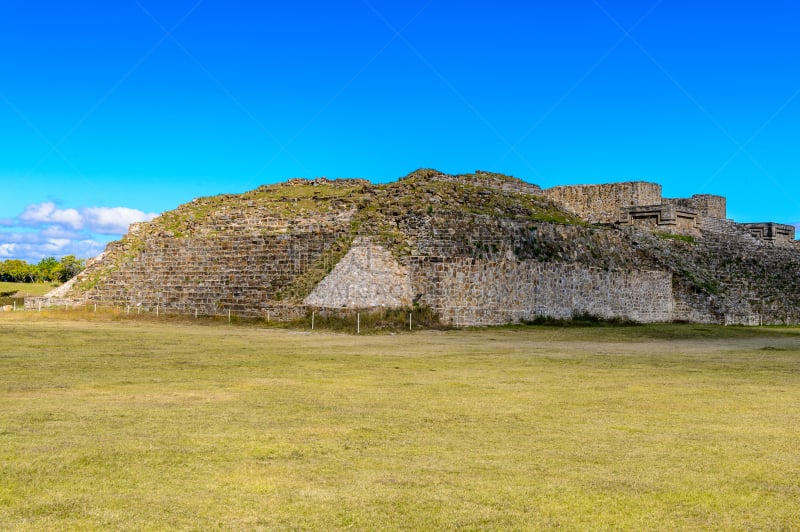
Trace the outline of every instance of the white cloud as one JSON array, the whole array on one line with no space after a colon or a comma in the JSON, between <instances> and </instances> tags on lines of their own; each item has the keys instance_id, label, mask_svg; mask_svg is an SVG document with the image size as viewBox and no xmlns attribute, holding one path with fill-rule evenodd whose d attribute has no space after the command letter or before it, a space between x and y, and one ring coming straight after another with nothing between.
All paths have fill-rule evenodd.
<instances>
[{"instance_id":1,"label":"white cloud","mask_svg":"<svg viewBox=\"0 0 800 532\"><path fill-rule=\"evenodd\" d=\"M68 239L55 239L51 238L46 240L42 245L42 250L48 251L52 254L58 254L69 245L71 241Z\"/></svg>"},{"instance_id":2,"label":"white cloud","mask_svg":"<svg viewBox=\"0 0 800 532\"><path fill-rule=\"evenodd\" d=\"M91 207L82 210L83 218L85 224L91 231L104 234L122 234L126 232L131 224L140 222L149 221L156 217L157 213L145 213L138 210L125 207Z\"/></svg>"},{"instance_id":3,"label":"white cloud","mask_svg":"<svg viewBox=\"0 0 800 532\"><path fill-rule=\"evenodd\" d=\"M72 254L82 258L91 258L102 252L108 241L126 233L131 223L149 221L156 217L157 213L148 213L128 207L106 207L60 208L52 201L29 205L15 220L0 219L0 255L3 259L17 258L32 262L38 262L42 258L50 256L59 257Z\"/></svg>"},{"instance_id":4,"label":"white cloud","mask_svg":"<svg viewBox=\"0 0 800 532\"><path fill-rule=\"evenodd\" d=\"M0 257L13 257L15 253L15 250L18 244L12 243L0 243Z\"/></svg>"},{"instance_id":5,"label":"white cloud","mask_svg":"<svg viewBox=\"0 0 800 532\"><path fill-rule=\"evenodd\" d=\"M44 224L56 224L70 227L77 230L83 228L83 220L81 214L75 209L58 209L53 202L46 202L39 204L29 205L19 217L19 219L23 224L33 226Z\"/></svg>"},{"instance_id":6,"label":"white cloud","mask_svg":"<svg viewBox=\"0 0 800 532\"><path fill-rule=\"evenodd\" d=\"M49 238L40 232L32 231L24 232L0 232L0 259L22 259L34 264L43 258L51 256L59 258L65 255L74 255L81 258L91 258L102 252L107 243L81 235L76 239L64 238Z\"/></svg>"},{"instance_id":7,"label":"white cloud","mask_svg":"<svg viewBox=\"0 0 800 532\"><path fill-rule=\"evenodd\" d=\"M105 250L107 244L105 243L89 239L86 240L74 241L71 244L69 253L68 253L80 258L93 258L95 257Z\"/></svg>"},{"instance_id":8,"label":"white cloud","mask_svg":"<svg viewBox=\"0 0 800 532\"><path fill-rule=\"evenodd\" d=\"M80 230L84 229L90 232L105 234L123 234L127 231L130 224L140 222L149 221L156 217L157 213L145 213L139 210L126 207L93 207L83 208L79 210L74 208L60 209L52 202L44 202L44 203L29 205L18 218L21 224L30 227L36 227L44 225L51 225L74 230Z\"/></svg>"},{"instance_id":9,"label":"white cloud","mask_svg":"<svg viewBox=\"0 0 800 532\"><path fill-rule=\"evenodd\" d=\"M57 225L53 225L40 230L39 234L46 238L57 238L78 239L83 236L83 232L68 229Z\"/></svg>"}]
</instances>

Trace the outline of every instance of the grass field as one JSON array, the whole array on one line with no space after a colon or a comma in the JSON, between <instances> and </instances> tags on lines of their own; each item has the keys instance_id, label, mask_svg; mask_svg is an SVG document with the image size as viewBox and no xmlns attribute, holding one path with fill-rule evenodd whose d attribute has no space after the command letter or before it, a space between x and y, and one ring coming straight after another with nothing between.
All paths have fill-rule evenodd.
<instances>
[{"instance_id":1,"label":"grass field","mask_svg":"<svg viewBox=\"0 0 800 532\"><path fill-rule=\"evenodd\" d=\"M68 320L28 313L0 316L0 529L26 530L289 529L726 529L797 529L800 523L800 331L793 329L752 329L681 325L582 328L530 327L388 335L352 336L212 324L200 325L104 319Z\"/></svg>"},{"instance_id":2,"label":"grass field","mask_svg":"<svg viewBox=\"0 0 800 532\"><path fill-rule=\"evenodd\" d=\"M14 303L21 307L25 297L32 296L38 296L43 295L52 290L56 285L49 283L22 283L0 282L0 306L5 305L10 305Z\"/></svg>"}]
</instances>

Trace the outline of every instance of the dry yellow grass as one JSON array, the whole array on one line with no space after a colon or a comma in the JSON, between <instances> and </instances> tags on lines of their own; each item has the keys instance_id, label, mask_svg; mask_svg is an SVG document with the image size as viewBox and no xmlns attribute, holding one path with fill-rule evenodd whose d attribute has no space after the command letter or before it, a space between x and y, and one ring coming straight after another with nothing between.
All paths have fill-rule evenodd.
<instances>
[{"instance_id":1,"label":"dry yellow grass","mask_svg":"<svg viewBox=\"0 0 800 532\"><path fill-rule=\"evenodd\" d=\"M19 314L0 317L0 528L7 529L443 529L793 529L800 521L800 456L796 451L800 411L800 338L794 330L742 329L674 325L608 328L530 328L416 333L391 336L352 336L228 326L105 320L76 321Z\"/></svg>"}]
</instances>

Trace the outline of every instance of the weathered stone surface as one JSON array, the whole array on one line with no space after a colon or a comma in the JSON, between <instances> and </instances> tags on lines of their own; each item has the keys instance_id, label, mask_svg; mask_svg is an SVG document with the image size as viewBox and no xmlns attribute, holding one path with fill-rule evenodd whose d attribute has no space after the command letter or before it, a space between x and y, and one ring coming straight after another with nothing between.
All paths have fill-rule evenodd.
<instances>
[{"instance_id":1,"label":"weathered stone surface","mask_svg":"<svg viewBox=\"0 0 800 532\"><path fill-rule=\"evenodd\" d=\"M369 238L358 238L352 245L349 251L325 279L323 279L305 299L303 304L316 307L335 308L347 307L354 308L401 307L411 306L413 297L408 269L400 264L385 247L373 244Z\"/></svg>"},{"instance_id":2,"label":"weathered stone surface","mask_svg":"<svg viewBox=\"0 0 800 532\"><path fill-rule=\"evenodd\" d=\"M594 223L615 223L618 219L622 208L662 204L661 186L653 183L637 181L632 182L591 185L559 186L545 190L544 194L549 198L557 202L587 221Z\"/></svg>"},{"instance_id":3,"label":"weathered stone surface","mask_svg":"<svg viewBox=\"0 0 800 532\"><path fill-rule=\"evenodd\" d=\"M771 222L766 223L748 223L740 224L748 233L757 238L766 241L784 245L788 244L793 245L795 241L795 227L790 225L779 224Z\"/></svg>"},{"instance_id":4,"label":"weathered stone surface","mask_svg":"<svg viewBox=\"0 0 800 532\"><path fill-rule=\"evenodd\" d=\"M670 203L664 203L657 205L626 207L621 209L620 224L645 228L654 231L695 236L700 236L700 224L698 211L690 208Z\"/></svg>"},{"instance_id":5,"label":"weathered stone surface","mask_svg":"<svg viewBox=\"0 0 800 532\"><path fill-rule=\"evenodd\" d=\"M436 310L445 322L462 325L486 325L529 320L539 317L569 318L580 312L606 318L619 317L641 322L671 321L674 317L673 308L672 279L670 273L655 271L609 271L561 263L542 263L537 261L508 259L498 261L460 258L416 261L413 268L415 290L422 294L421 302Z\"/></svg>"},{"instance_id":6,"label":"weathered stone surface","mask_svg":"<svg viewBox=\"0 0 800 532\"><path fill-rule=\"evenodd\" d=\"M682 207L697 211L700 216L704 217L722 219L726 219L726 197L707 194L696 194L689 198L679 198L671 199L665 198L661 201L665 203L670 203Z\"/></svg>"},{"instance_id":7,"label":"weathered stone surface","mask_svg":"<svg viewBox=\"0 0 800 532\"><path fill-rule=\"evenodd\" d=\"M434 171L429 177L429 180L455 183L487 188L513 193L537 195L542 195L542 189L538 186L521 180L516 178L495 173L478 170L474 174L466 176L456 176L439 173Z\"/></svg>"}]
</instances>

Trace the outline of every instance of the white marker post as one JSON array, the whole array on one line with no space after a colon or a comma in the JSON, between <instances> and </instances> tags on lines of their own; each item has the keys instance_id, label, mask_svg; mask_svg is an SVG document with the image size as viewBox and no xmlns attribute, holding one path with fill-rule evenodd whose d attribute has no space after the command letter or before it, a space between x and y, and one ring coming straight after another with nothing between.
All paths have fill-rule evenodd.
<instances>
[{"instance_id":1,"label":"white marker post","mask_svg":"<svg viewBox=\"0 0 800 532\"><path fill-rule=\"evenodd\" d=\"M315 311L312 311L311 325L311 329L314 330L315 315Z\"/></svg>"},{"instance_id":2,"label":"white marker post","mask_svg":"<svg viewBox=\"0 0 800 532\"><path fill-rule=\"evenodd\" d=\"M357 334L360 334L360 313L357 313Z\"/></svg>"}]
</instances>

